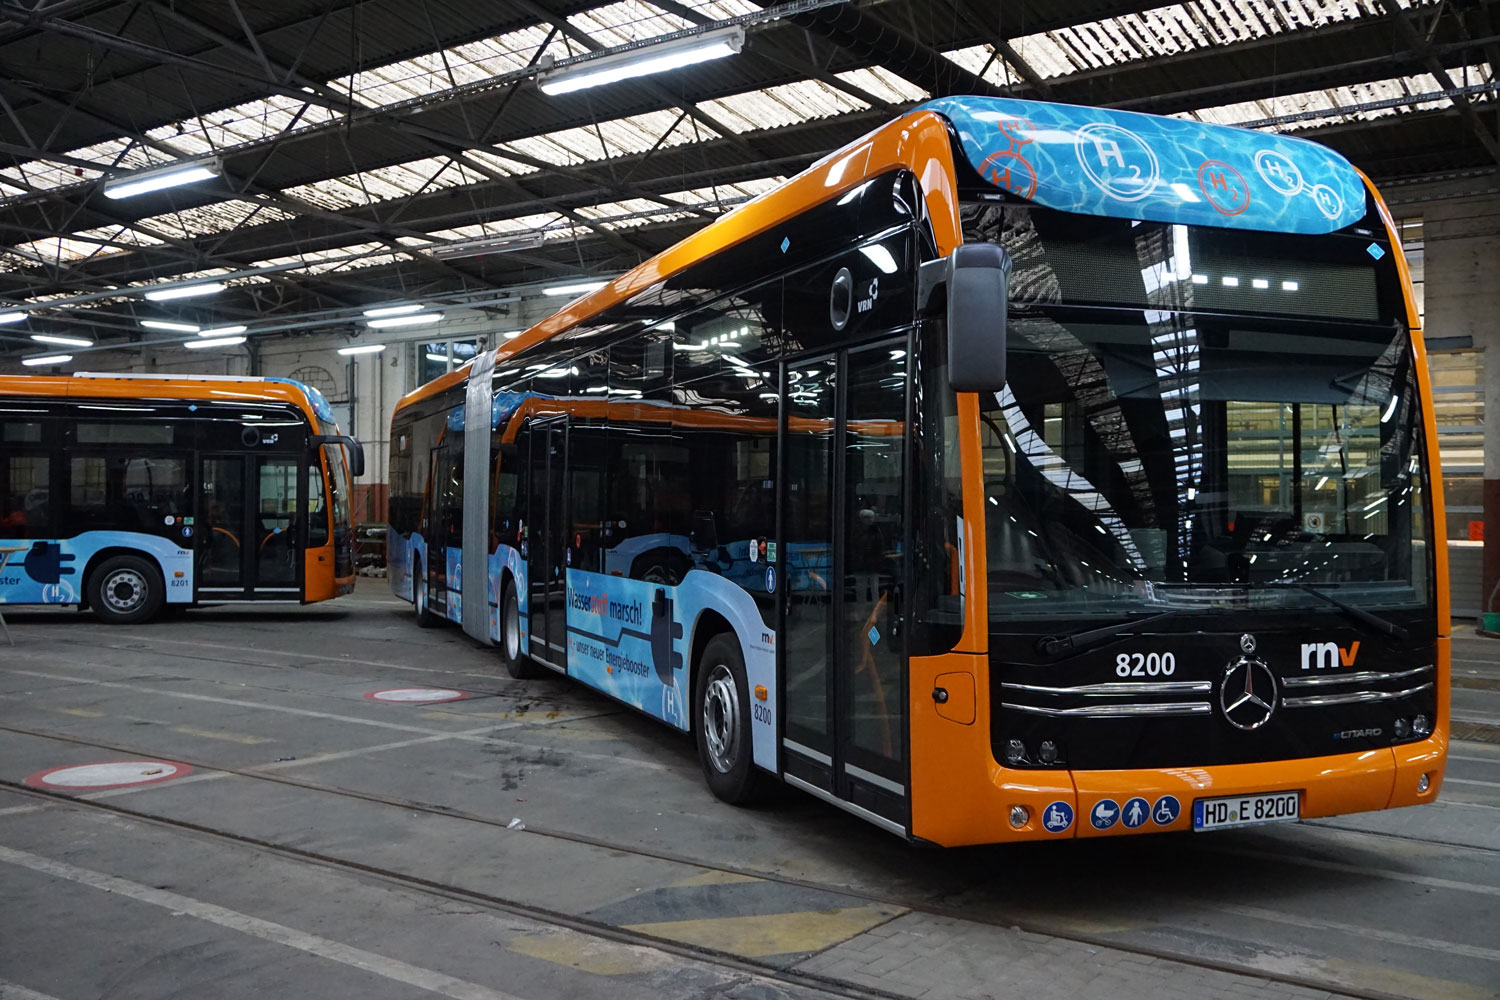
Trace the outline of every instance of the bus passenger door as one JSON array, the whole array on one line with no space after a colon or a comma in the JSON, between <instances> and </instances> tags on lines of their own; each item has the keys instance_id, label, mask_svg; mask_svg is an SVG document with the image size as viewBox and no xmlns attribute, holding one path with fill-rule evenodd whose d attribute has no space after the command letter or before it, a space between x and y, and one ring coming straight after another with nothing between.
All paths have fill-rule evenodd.
<instances>
[{"instance_id":1,"label":"bus passenger door","mask_svg":"<svg viewBox=\"0 0 1500 1000\"><path fill-rule=\"evenodd\" d=\"M566 620L565 597L569 522L567 494L564 488L568 448L568 424L565 417L531 422L530 431L528 514L525 539L528 578L529 650L531 656L559 669L566 669Z\"/></svg>"},{"instance_id":2,"label":"bus passenger door","mask_svg":"<svg viewBox=\"0 0 1500 1000\"><path fill-rule=\"evenodd\" d=\"M905 519L906 361L908 346L905 338L786 366L781 572L784 581L782 641L778 644L783 679L784 771L791 784L851 804L889 828L904 832L908 821L906 737L906 669L902 615Z\"/></svg>"},{"instance_id":3,"label":"bus passenger door","mask_svg":"<svg viewBox=\"0 0 1500 1000\"><path fill-rule=\"evenodd\" d=\"M230 600L300 600L305 546L306 475L298 455L242 454L202 456L200 462L196 536L198 600L206 602Z\"/></svg>"}]
</instances>

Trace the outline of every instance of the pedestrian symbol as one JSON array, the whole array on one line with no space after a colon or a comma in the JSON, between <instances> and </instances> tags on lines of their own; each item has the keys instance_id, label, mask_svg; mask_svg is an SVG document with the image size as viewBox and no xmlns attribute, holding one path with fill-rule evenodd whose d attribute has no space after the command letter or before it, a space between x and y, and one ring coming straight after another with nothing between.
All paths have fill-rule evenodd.
<instances>
[{"instance_id":1,"label":"pedestrian symbol","mask_svg":"<svg viewBox=\"0 0 1500 1000\"><path fill-rule=\"evenodd\" d=\"M1151 813L1149 801L1140 797L1133 797L1123 805L1121 821L1126 828L1135 829L1142 827Z\"/></svg>"},{"instance_id":2,"label":"pedestrian symbol","mask_svg":"<svg viewBox=\"0 0 1500 1000\"><path fill-rule=\"evenodd\" d=\"M1109 799L1103 799L1096 804L1090 814L1090 820L1093 827L1098 830L1106 830L1114 826L1120 818L1120 809L1114 801Z\"/></svg>"},{"instance_id":3,"label":"pedestrian symbol","mask_svg":"<svg viewBox=\"0 0 1500 1000\"><path fill-rule=\"evenodd\" d=\"M1165 826L1174 823L1180 814L1180 803L1175 797L1168 795L1159 798L1153 807L1152 812L1153 821L1158 825Z\"/></svg>"},{"instance_id":4,"label":"pedestrian symbol","mask_svg":"<svg viewBox=\"0 0 1500 1000\"><path fill-rule=\"evenodd\" d=\"M1048 806L1043 814L1043 826L1048 832L1057 833L1065 831L1073 824L1073 809L1068 803L1061 801L1055 801Z\"/></svg>"}]
</instances>

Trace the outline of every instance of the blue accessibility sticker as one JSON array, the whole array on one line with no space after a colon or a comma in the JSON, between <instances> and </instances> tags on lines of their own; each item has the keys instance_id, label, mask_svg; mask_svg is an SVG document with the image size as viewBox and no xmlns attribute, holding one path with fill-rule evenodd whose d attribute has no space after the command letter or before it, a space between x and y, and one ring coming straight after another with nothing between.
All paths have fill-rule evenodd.
<instances>
[{"instance_id":1,"label":"blue accessibility sticker","mask_svg":"<svg viewBox=\"0 0 1500 1000\"><path fill-rule=\"evenodd\" d=\"M1152 809L1152 819L1158 825L1165 826L1176 822L1180 813L1180 802L1173 796L1167 795L1158 798Z\"/></svg>"},{"instance_id":2,"label":"blue accessibility sticker","mask_svg":"<svg viewBox=\"0 0 1500 1000\"><path fill-rule=\"evenodd\" d=\"M1151 813L1150 803L1142 797L1133 797L1124 804L1122 811L1122 822L1125 827L1131 829L1136 829L1144 825Z\"/></svg>"},{"instance_id":3,"label":"blue accessibility sticker","mask_svg":"<svg viewBox=\"0 0 1500 1000\"><path fill-rule=\"evenodd\" d=\"M776 589L777 578L776 571L774 566L768 566L765 573L765 585L767 593L774 593Z\"/></svg>"},{"instance_id":4,"label":"blue accessibility sticker","mask_svg":"<svg viewBox=\"0 0 1500 1000\"><path fill-rule=\"evenodd\" d=\"M1090 814L1090 820L1093 827L1097 830L1107 830L1114 826L1120 819L1120 810L1117 804L1111 799L1104 799L1095 804Z\"/></svg>"},{"instance_id":5,"label":"blue accessibility sticker","mask_svg":"<svg viewBox=\"0 0 1500 1000\"><path fill-rule=\"evenodd\" d=\"M1073 808L1065 801L1056 801L1047 806L1043 814L1042 820L1044 828L1051 833L1060 833L1068 829L1073 824Z\"/></svg>"},{"instance_id":6,"label":"blue accessibility sticker","mask_svg":"<svg viewBox=\"0 0 1500 1000\"><path fill-rule=\"evenodd\" d=\"M1379 245L1375 243L1371 243L1367 248L1367 252L1373 259L1378 261L1385 256L1386 251Z\"/></svg>"}]
</instances>

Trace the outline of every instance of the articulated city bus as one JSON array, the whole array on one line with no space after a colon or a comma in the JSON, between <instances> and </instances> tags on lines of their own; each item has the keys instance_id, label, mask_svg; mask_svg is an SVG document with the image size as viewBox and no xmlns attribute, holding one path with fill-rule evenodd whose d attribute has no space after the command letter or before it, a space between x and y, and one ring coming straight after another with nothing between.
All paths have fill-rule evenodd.
<instances>
[{"instance_id":1,"label":"articulated city bus","mask_svg":"<svg viewBox=\"0 0 1500 1000\"><path fill-rule=\"evenodd\" d=\"M142 622L167 609L226 603L307 603L351 593L354 579L349 479L364 470L361 445L338 430L331 407L318 390L291 380L210 376L164 376L79 373L71 376L0 376L0 604L63 604L87 608L113 624Z\"/></svg>"},{"instance_id":2,"label":"articulated city bus","mask_svg":"<svg viewBox=\"0 0 1500 1000\"><path fill-rule=\"evenodd\" d=\"M947 845L1220 828L1433 802L1446 764L1449 643L1445 549L1430 389L1405 263L1380 196L1341 155L1293 138L1131 113L991 98L944 98L919 107L400 403L392 425L390 583L426 626L448 619L498 649L512 675L560 671L695 736L706 780L723 800L745 802L776 777L907 838Z\"/></svg>"}]
</instances>

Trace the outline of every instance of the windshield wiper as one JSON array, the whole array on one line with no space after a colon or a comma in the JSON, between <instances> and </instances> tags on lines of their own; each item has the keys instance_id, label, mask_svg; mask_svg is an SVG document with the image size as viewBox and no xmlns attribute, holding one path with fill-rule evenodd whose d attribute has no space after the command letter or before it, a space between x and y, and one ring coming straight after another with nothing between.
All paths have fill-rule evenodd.
<instances>
[{"instance_id":1,"label":"windshield wiper","mask_svg":"<svg viewBox=\"0 0 1500 1000\"><path fill-rule=\"evenodd\" d=\"M1150 624L1190 611L1201 610L1196 608L1176 608L1143 618L1136 619L1100 628L1091 629L1065 636L1045 636L1037 642L1037 650L1043 654L1052 657L1078 653L1106 644L1118 636L1131 634Z\"/></svg>"},{"instance_id":2,"label":"windshield wiper","mask_svg":"<svg viewBox=\"0 0 1500 1000\"><path fill-rule=\"evenodd\" d=\"M1369 611L1347 603L1309 584L1295 584L1298 588L1330 604L1356 619L1375 628L1384 634L1406 642L1410 634L1407 629Z\"/></svg>"}]
</instances>

